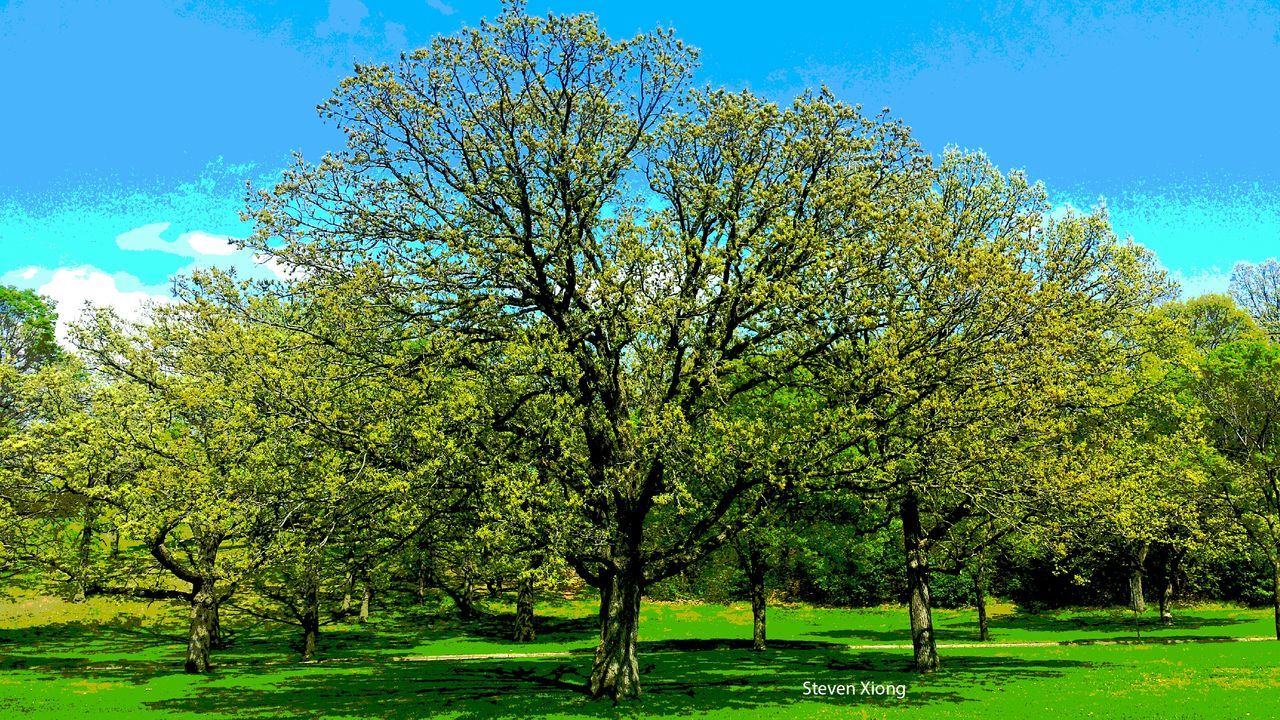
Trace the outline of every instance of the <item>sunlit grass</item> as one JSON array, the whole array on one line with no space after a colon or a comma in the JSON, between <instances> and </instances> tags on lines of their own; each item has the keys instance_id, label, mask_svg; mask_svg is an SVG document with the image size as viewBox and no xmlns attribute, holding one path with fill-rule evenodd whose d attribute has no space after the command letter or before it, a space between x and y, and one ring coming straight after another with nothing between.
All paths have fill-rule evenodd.
<instances>
[{"instance_id":1,"label":"sunlit grass","mask_svg":"<svg viewBox=\"0 0 1280 720\"><path fill-rule=\"evenodd\" d=\"M376 611L371 623L336 622L324 627L320 663L300 664L292 647L295 630L227 613L223 621L232 632L232 646L214 654L215 671L204 677L181 673L185 612L180 605L97 599L78 604L23 593L0 605L0 717L457 717L666 716L804 718L841 717L907 718L1096 717L1280 717L1280 642L943 648L943 671L925 678L908 672L909 652L897 646L909 641L904 610L892 607L853 610L781 605L770 610L770 649L760 654L749 650L750 613L747 605L646 602L641 630L642 700L620 707L589 700L580 691L590 667L595 634L595 608L590 600L543 602L539 607L539 640L532 644L509 641L511 604L492 601L487 619L462 623L441 604ZM1121 610L1080 610L1031 614L1003 604L992 608L993 642L1048 642L1135 639L1134 616ZM1173 625L1163 626L1153 612L1143 617L1143 638L1180 640L1271 635L1269 611L1218 606L1180 609ZM906 696L813 697L804 695L804 681L828 684L859 683L906 685ZM935 612L942 644L975 642L975 613L965 609ZM440 655L567 652L565 655L494 660L425 660Z\"/></svg>"}]
</instances>

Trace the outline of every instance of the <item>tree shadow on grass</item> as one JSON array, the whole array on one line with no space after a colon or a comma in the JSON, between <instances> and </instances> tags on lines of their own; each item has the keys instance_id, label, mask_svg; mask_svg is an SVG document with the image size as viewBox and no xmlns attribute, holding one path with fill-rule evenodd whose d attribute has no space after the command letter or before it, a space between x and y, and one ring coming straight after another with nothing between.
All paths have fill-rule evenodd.
<instances>
[{"instance_id":1,"label":"tree shadow on grass","mask_svg":"<svg viewBox=\"0 0 1280 720\"><path fill-rule=\"evenodd\" d=\"M764 652L755 652L730 644L712 647L713 640L698 643L650 643L641 649L643 698L617 706L588 698L584 692L591 658L465 661L389 662L374 665L313 667L267 676L241 674L204 685L191 696L147 704L163 712L224 713L247 717L302 716L344 716L412 718L444 714L460 718L531 717L564 714L670 716L698 714L718 710L736 710L758 715L808 699L838 705L850 711L895 705L922 706L973 701L971 689L982 686L1003 686L1023 680L1058 677L1099 664L1060 659L956 656L945 658L942 672L922 677L910 671L908 653L847 650L806 643L781 643ZM817 698L803 694L805 681L827 684L882 684L907 686L904 699L890 695Z\"/></svg>"},{"instance_id":2,"label":"tree shadow on grass","mask_svg":"<svg viewBox=\"0 0 1280 720\"><path fill-rule=\"evenodd\" d=\"M904 629L883 631L860 628L854 628L823 630L808 630L804 632L805 636L830 638L836 641L848 642L859 641L870 643L911 643L911 637L910 630L904 627ZM906 621L904 612L904 626Z\"/></svg>"},{"instance_id":3,"label":"tree shadow on grass","mask_svg":"<svg viewBox=\"0 0 1280 720\"><path fill-rule=\"evenodd\" d=\"M487 614L479 619L438 622L434 627L423 632L420 636L424 641L438 640L443 636L455 636L460 634L492 641L509 641L516 651L523 643L512 640L515 624L515 613ZM581 617L535 616L535 627L538 641L549 643L570 643L594 640L599 634L599 619L597 614Z\"/></svg>"},{"instance_id":4,"label":"tree shadow on grass","mask_svg":"<svg viewBox=\"0 0 1280 720\"><path fill-rule=\"evenodd\" d=\"M157 649L185 642L185 638L174 633L172 628L142 625L134 618L122 615L110 620L90 622L78 621L61 622L29 627L0 630L0 649L19 649L24 655L0 654L0 669L19 667L33 668L45 665L66 665L70 663L115 662L122 656L157 655Z\"/></svg>"},{"instance_id":5,"label":"tree shadow on grass","mask_svg":"<svg viewBox=\"0 0 1280 720\"><path fill-rule=\"evenodd\" d=\"M1082 615L1034 613L1019 610L1011 615L1003 615L993 619L990 626L996 631L1004 629L1037 632L1059 636L1050 639L1069 640L1072 632L1110 633L1134 635L1135 629L1135 620L1131 611L1116 610L1105 613ZM1223 628L1254 622L1253 618L1209 617L1185 614L1174 616L1172 623L1164 623L1157 617L1148 615L1140 617L1139 626L1144 634L1150 633L1166 638L1171 631L1180 632L1205 628ZM949 624L955 628L973 628L976 634L977 620Z\"/></svg>"}]
</instances>

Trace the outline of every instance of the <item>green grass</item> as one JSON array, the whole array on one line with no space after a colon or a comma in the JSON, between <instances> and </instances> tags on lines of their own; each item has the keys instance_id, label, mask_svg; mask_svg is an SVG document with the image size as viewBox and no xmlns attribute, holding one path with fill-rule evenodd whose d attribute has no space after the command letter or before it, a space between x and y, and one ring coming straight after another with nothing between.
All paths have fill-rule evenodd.
<instances>
[{"instance_id":1,"label":"green grass","mask_svg":"<svg viewBox=\"0 0 1280 720\"><path fill-rule=\"evenodd\" d=\"M595 630L594 609L589 601L545 603L539 607L540 641L524 645L507 640L510 606L493 604L494 617L466 624L435 608L410 608L367 625L337 624L324 629L319 664L299 664L289 646L293 630L227 615L223 622L237 631L231 647L215 654L216 671L203 677L181 674L183 614L179 606L96 600L76 605L27 595L0 606L0 717L374 717L413 718L686 716L752 718L1006 718L1010 717L1189 718L1280 717L1280 642L1059 646L943 649L943 671L924 678L908 671L909 650L884 646L910 642L902 608L842 609L775 606L770 613L771 649L761 654L747 649L751 618L747 607L646 602L642 625L643 699L619 707L587 699L580 691L590 666ZM1134 640L1134 618L1124 611L1090 610L1033 614L998 605L992 614L993 642ZM1162 626L1151 613L1144 618L1143 639L1227 638L1272 635L1271 612L1218 606L1182 608L1172 626ZM805 697L803 682L906 685L906 697ZM977 629L972 610L936 612L940 643L972 643ZM570 652L567 656L482 660L404 660L400 658L514 652Z\"/></svg>"}]
</instances>

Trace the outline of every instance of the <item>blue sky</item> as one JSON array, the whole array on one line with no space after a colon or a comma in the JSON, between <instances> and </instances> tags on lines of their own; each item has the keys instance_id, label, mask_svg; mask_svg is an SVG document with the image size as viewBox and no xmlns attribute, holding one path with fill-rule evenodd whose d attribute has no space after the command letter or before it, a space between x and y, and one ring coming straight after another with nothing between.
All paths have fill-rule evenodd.
<instances>
[{"instance_id":1,"label":"blue sky","mask_svg":"<svg viewBox=\"0 0 1280 720\"><path fill-rule=\"evenodd\" d=\"M1003 168L1022 168L1047 184L1055 204L1089 208L1104 197L1118 230L1151 248L1191 293L1224 289L1233 263L1280 256L1280 3L1171 3L849 2L729 3L530 0L530 12L594 12L616 37L663 24L703 51L699 81L713 86L746 87L783 102L807 87L826 84L842 98L874 110L888 105L931 151L951 145L984 150ZM133 312L147 299L166 295L168 278L196 266L223 265L266 276L273 272L225 243L249 231L238 219L246 180L266 184L297 149L313 159L341 140L313 111L356 62L382 61L500 11L497 0L382 0L126 2L0 0L0 76L10 102L0 117L0 282L35 288L55 298L69 318L88 299Z\"/></svg>"}]
</instances>

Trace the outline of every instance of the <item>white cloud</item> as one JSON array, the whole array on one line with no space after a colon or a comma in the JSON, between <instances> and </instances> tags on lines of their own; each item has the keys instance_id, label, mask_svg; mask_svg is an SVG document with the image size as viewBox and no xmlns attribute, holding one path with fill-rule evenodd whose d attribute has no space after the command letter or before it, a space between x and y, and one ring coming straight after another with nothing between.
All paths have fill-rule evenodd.
<instances>
[{"instance_id":1,"label":"white cloud","mask_svg":"<svg viewBox=\"0 0 1280 720\"><path fill-rule=\"evenodd\" d=\"M167 222L159 222L141 226L120 234L115 239L118 247L124 250L135 251L157 251L185 256L187 248L176 241L166 241L161 236L172 224Z\"/></svg>"},{"instance_id":2,"label":"white cloud","mask_svg":"<svg viewBox=\"0 0 1280 720\"><path fill-rule=\"evenodd\" d=\"M291 280L302 277L303 273L299 270L290 268L281 263L273 257L263 254L255 254L253 257L254 262L269 271L277 280Z\"/></svg>"},{"instance_id":3,"label":"white cloud","mask_svg":"<svg viewBox=\"0 0 1280 720\"><path fill-rule=\"evenodd\" d=\"M156 251L191 258L198 258L206 256L227 256L238 252L231 236L213 234L198 230L184 233L172 241L165 240L162 236L172 225L167 222L159 222L141 226L116 236L116 245L124 250L137 251Z\"/></svg>"},{"instance_id":4,"label":"white cloud","mask_svg":"<svg viewBox=\"0 0 1280 720\"><path fill-rule=\"evenodd\" d=\"M126 273L108 274L92 266L54 269L49 280L37 288L37 292L50 298L56 303L58 314L57 338L61 344L69 345L68 326L83 319L88 304L95 307L111 307L125 319L138 320L149 304L169 302L170 298L165 288L145 286L133 276Z\"/></svg>"},{"instance_id":5,"label":"white cloud","mask_svg":"<svg viewBox=\"0 0 1280 720\"><path fill-rule=\"evenodd\" d=\"M238 250L232 243L230 237L209 234L200 231L196 231L180 235L179 242L184 240L193 251L201 255L213 255L222 256L234 254Z\"/></svg>"},{"instance_id":6,"label":"white cloud","mask_svg":"<svg viewBox=\"0 0 1280 720\"><path fill-rule=\"evenodd\" d=\"M33 266L25 269L17 273L19 277L25 280L31 280L38 274L39 268Z\"/></svg>"}]
</instances>

